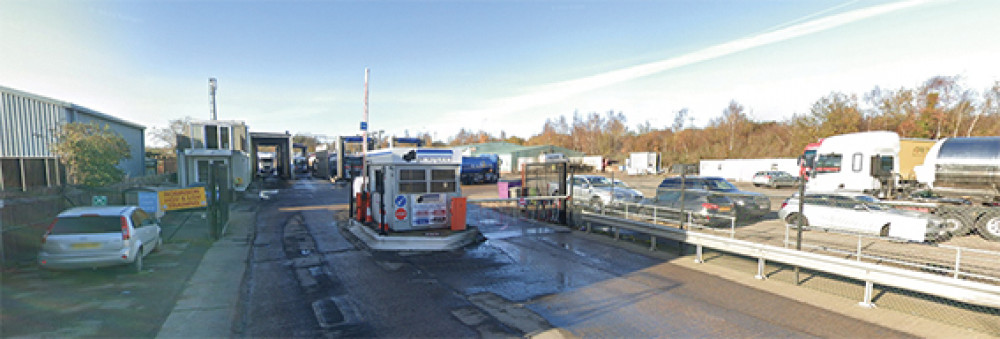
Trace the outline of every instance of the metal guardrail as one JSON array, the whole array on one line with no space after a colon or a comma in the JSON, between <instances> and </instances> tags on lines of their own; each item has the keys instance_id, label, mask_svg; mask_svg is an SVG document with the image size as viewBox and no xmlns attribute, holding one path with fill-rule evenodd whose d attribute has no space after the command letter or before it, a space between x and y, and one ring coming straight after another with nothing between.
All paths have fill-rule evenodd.
<instances>
[{"instance_id":1,"label":"metal guardrail","mask_svg":"<svg viewBox=\"0 0 1000 339\"><path fill-rule=\"evenodd\" d=\"M620 202L615 206L606 206L600 210L599 214L609 216L618 216L628 219L637 219L643 221L651 221L654 223L670 223L680 225L688 229L701 229L719 232L727 232L731 238L735 238L736 230L736 217L717 214L710 214L711 217L722 219L728 219L728 228L720 228L702 225L693 221L695 220L693 211L654 205L624 202ZM650 214L639 213L640 208L651 211ZM586 205L577 201L574 206L581 207ZM671 217L677 214L683 214L683 218Z\"/></svg>"},{"instance_id":2,"label":"metal guardrail","mask_svg":"<svg viewBox=\"0 0 1000 339\"><path fill-rule=\"evenodd\" d=\"M807 268L865 282L864 298L859 305L872 307L873 284L883 285L971 304L996 308L1000 308L1000 286L948 277L935 274L914 271L901 268L817 254L730 238L662 226L645 222L618 218L589 212L582 212L580 218L584 223L597 223L612 226L687 243L697 246L697 261L702 262L701 251L705 247L759 259L756 278L764 280L764 269L767 260L799 267Z\"/></svg>"},{"instance_id":3,"label":"metal guardrail","mask_svg":"<svg viewBox=\"0 0 1000 339\"><path fill-rule=\"evenodd\" d=\"M874 241L887 240L888 238L878 236L834 230L821 227L804 226L802 230L821 230L826 233L833 233L851 237L857 237L856 249L852 251L825 246L802 243L802 247L852 256L857 261L865 259L887 263L950 275L955 279L964 278L970 278L1000 283L1000 276L991 276L975 273L970 270L963 271L963 252L966 257L970 254L978 254L992 258L1000 262L1000 252L991 251L945 245L934 245L935 248L946 249L955 251L955 257L954 264L950 267L943 265L931 265L915 263L901 259L864 253L864 240ZM791 233L797 226L786 223L783 243L786 249L795 244L791 239Z\"/></svg>"}]
</instances>

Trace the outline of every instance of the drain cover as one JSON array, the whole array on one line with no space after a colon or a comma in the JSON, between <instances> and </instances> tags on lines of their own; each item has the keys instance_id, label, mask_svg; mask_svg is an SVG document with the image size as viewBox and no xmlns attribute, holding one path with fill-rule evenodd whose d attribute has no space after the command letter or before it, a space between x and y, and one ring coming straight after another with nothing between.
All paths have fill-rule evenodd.
<instances>
[{"instance_id":1,"label":"drain cover","mask_svg":"<svg viewBox=\"0 0 1000 339\"><path fill-rule=\"evenodd\" d=\"M313 302L312 307L317 320L320 326L325 329L335 329L360 324L362 321L361 317L350 301L340 297L330 297Z\"/></svg>"}]
</instances>

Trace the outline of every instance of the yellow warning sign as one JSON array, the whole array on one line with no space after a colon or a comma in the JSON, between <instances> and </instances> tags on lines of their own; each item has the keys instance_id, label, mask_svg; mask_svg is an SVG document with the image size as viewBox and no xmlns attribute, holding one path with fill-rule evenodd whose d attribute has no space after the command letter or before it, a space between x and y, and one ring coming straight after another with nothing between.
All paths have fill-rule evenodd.
<instances>
[{"instance_id":1,"label":"yellow warning sign","mask_svg":"<svg viewBox=\"0 0 1000 339\"><path fill-rule=\"evenodd\" d=\"M158 192L160 205L164 211L203 207L207 206L206 195L204 187L195 187L190 188L160 191Z\"/></svg>"}]
</instances>

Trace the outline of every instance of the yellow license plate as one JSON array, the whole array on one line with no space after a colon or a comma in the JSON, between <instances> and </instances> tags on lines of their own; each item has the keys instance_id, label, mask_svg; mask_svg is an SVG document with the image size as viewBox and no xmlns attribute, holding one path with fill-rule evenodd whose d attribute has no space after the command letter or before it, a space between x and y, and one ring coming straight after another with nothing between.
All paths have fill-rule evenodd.
<instances>
[{"instance_id":1,"label":"yellow license plate","mask_svg":"<svg viewBox=\"0 0 1000 339\"><path fill-rule=\"evenodd\" d=\"M719 212L729 212L731 211L731 207L725 206L721 206L723 207L719 207Z\"/></svg>"},{"instance_id":2,"label":"yellow license plate","mask_svg":"<svg viewBox=\"0 0 1000 339\"><path fill-rule=\"evenodd\" d=\"M71 245L71 248L76 249L92 249L99 248L101 244L97 243L75 243Z\"/></svg>"}]
</instances>

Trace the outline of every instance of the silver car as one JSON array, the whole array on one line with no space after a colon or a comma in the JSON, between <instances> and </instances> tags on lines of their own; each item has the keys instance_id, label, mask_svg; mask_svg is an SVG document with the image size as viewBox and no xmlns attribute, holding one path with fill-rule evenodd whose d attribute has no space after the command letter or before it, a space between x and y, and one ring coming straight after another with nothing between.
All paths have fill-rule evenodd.
<instances>
[{"instance_id":1,"label":"silver car","mask_svg":"<svg viewBox=\"0 0 1000 339\"><path fill-rule=\"evenodd\" d=\"M91 206L74 208L61 212L43 236L42 245L37 257L39 266L46 269L93 268L129 264L137 272L142 270L144 256L159 249L162 244L161 229L154 218L136 206Z\"/></svg>"},{"instance_id":2,"label":"silver car","mask_svg":"<svg viewBox=\"0 0 1000 339\"><path fill-rule=\"evenodd\" d=\"M803 212L804 217L800 216L798 209L798 194L786 199L778 213L779 218L792 225L796 224L801 219L804 226L881 236L919 242L944 240L947 234L944 220L929 213L895 209L882 205L878 199L869 196L840 193L809 193L804 200Z\"/></svg>"}]
</instances>

